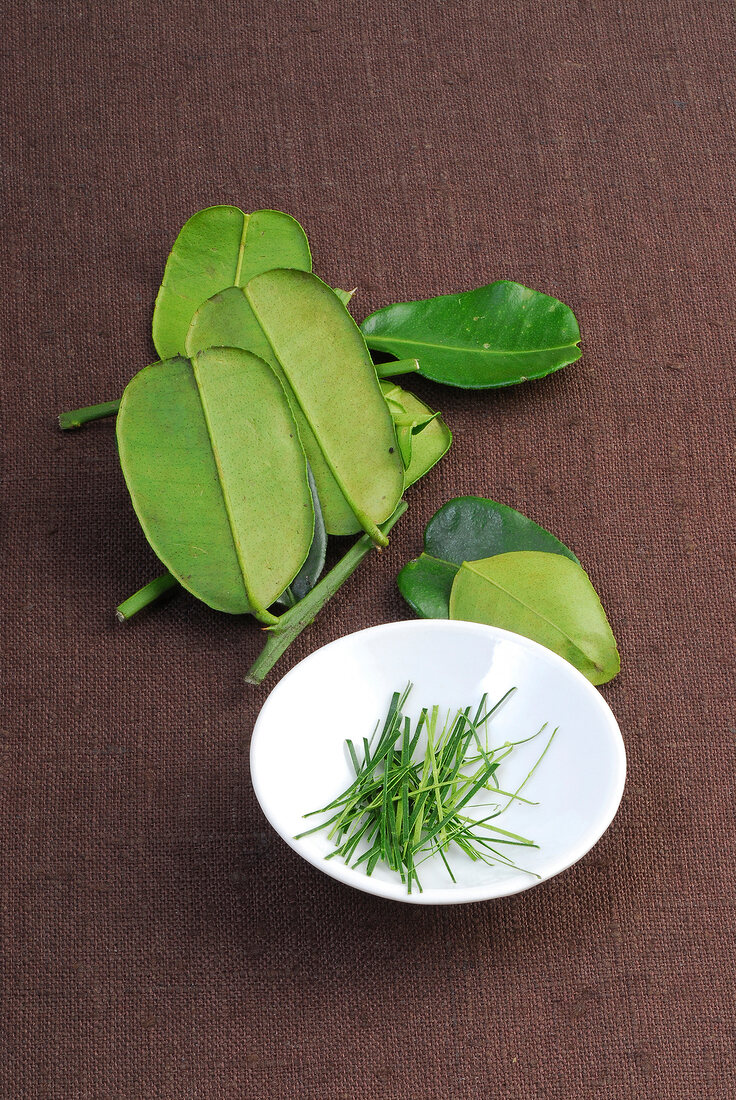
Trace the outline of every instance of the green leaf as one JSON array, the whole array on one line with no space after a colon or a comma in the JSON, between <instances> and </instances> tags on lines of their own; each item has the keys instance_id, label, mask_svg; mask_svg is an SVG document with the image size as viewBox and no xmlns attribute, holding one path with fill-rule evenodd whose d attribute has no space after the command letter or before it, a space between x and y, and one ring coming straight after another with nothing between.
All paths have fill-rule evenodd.
<instances>
[{"instance_id":1,"label":"green leaf","mask_svg":"<svg viewBox=\"0 0 736 1100\"><path fill-rule=\"evenodd\" d=\"M607 682L619 672L620 661L613 635L596 592L582 567L563 555L532 551L504 553L480 561L466 562L460 567L453 584L450 599L450 618L485 623L515 632L537 641L566 659L596 685Z\"/></svg>"},{"instance_id":2,"label":"green leaf","mask_svg":"<svg viewBox=\"0 0 736 1100\"><path fill-rule=\"evenodd\" d=\"M369 348L402 357L419 359L421 375L439 382L465 388L492 388L539 378L580 358L578 322L570 308L554 298L509 281L498 281L473 291L387 306L367 317L360 326Z\"/></svg>"},{"instance_id":3,"label":"green leaf","mask_svg":"<svg viewBox=\"0 0 736 1100\"><path fill-rule=\"evenodd\" d=\"M498 502L475 496L452 498L438 510L426 526L424 538L424 554L409 563L398 573L397 584L402 595L418 616L430 618L449 618L449 595L453 579L461 563L515 551L541 551L562 555L579 564L575 554L552 534L516 510Z\"/></svg>"},{"instance_id":4,"label":"green leaf","mask_svg":"<svg viewBox=\"0 0 736 1100\"><path fill-rule=\"evenodd\" d=\"M279 621L266 610L294 579L306 558L313 540L314 516L305 457L283 388L269 365L241 349L210 349L189 360L177 358L147 367L134 377L124 392L116 425L121 464L135 510L150 544L169 571L187 589L213 608L232 613L251 612L267 624Z\"/></svg>"},{"instance_id":5,"label":"green leaf","mask_svg":"<svg viewBox=\"0 0 736 1100\"><path fill-rule=\"evenodd\" d=\"M414 395L391 382L381 381L381 388L389 406L390 411L396 425L408 427L410 432L410 459L404 471L404 489L408 488L427 473L447 452L452 442L452 433L438 413L434 413L427 405Z\"/></svg>"},{"instance_id":6,"label":"green leaf","mask_svg":"<svg viewBox=\"0 0 736 1100\"><path fill-rule=\"evenodd\" d=\"M359 329L332 289L315 276L298 270L273 270L255 277L246 288L247 299L266 335L333 476L360 525L381 546L387 541L377 526L393 513L403 493L403 467L398 449L394 426L371 360Z\"/></svg>"},{"instance_id":7,"label":"green leaf","mask_svg":"<svg viewBox=\"0 0 736 1100\"><path fill-rule=\"evenodd\" d=\"M412 434L410 426L406 425L396 425L396 432L397 440L404 468L408 468L411 462L412 440Z\"/></svg>"},{"instance_id":8,"label":"green leaf","mask_svg":"<svg viewBox=\"0 0 736 1100\"><path fill-rule=\"evenodd\" d=\"M300 224L284 212L261 209L249 215L234 206L214 206L200 211L187 221L178 235L168 259L153 314L153 342L161 359L184 354L186 337L193 314L204 301L225 288L244 285L253 277L274 267L291 267L311 271L311 259L307 239Z\"/></svg>"},{"instance_id":9,"label":"green leaf","mask_svg":"<svg viewBox=\"0 0 736 1100\"><path fill-rule=\"evenodd\" d=\"M315 516L314 533L309 553L298 574L280 597L275 600L275 604L291 608L311 590L317 582L324 567L326 555L327 538L318 498L311 470L307 466L307 473ZM117 618L121 621L126 621L178 585L177 581L169 572L150 582L116 607Z\"/></svg>"}]
</instances>

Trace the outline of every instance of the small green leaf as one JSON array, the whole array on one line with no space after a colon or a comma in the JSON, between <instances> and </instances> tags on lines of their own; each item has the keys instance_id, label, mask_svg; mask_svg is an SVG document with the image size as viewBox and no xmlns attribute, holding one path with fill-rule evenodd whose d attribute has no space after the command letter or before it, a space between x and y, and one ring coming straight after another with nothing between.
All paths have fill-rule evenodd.
<instances>
[{"instance_id":1,"label":"small green leaf","mask_svg":"<svg viewBox=\"0 0 736 1100\"><path fill-rule=\"evenodd\" d=\"M410 425L396 425L396 431L397 441L405 470L410 466L412 451L412 433Z\"/></svg>"},{"instance_id":2,"label":"small green leaf","mask_svg":"<svg viewBox=\"0 0 736 1100\"><path fill-rule=\"evenodd\" d=\"M285 393L271 367L243 349L218 349L201 352L193 361L177 358L145 368L134 377L124 392L116 425L121 465L135 510L150 544L169 571L187 589L213 608L232 613L251 612L267 624L279 621L266 610L298 574L313 541L314 517L306 461Z\"/></svg>"},{"instance_id":3,"label":"small green leaf","mask_svg":"<svg viewBox=\"0 0 736 1100\"><path fill-rule=\"evenodd\" d=\"M153 341L161 360L186 353L185 342L192 317L199 306L213 295L229 287L244 286L252 277L275 267L291 267L311 271L311 257L305 233L297 221L285 213L271 210L260 210L248 215L235 206L213 206L200 211L191 217L182 228L169 255L153 314Z\"/></svg>"},{"instance_id":4,"label":"small green leaf","mask_svg":"<svg viewBox=\"0 0 736 1100\"><path fill-rule=\"evenodd\" d=\"M542 377L580 358L578 323L571 309L558 300L510 281L499 281L472 291L387 306L375 312L363 321L361 328L370 349L419 360L421 375L439 382L464 388L493 388Z\"/></svg>"},{"instance_id":5,"label":"small green leaf","mask_svg":"<svg viewBox=\"0 0 736 1100\"><path fill-rule=\"evenodd\" d=\"M427 524L424 537L424 552L419 558L409 562L398 575L397 581L401 594L419 617L449 617L449 594L454 575L462 563L513 551L541 551L562 555L579 564L573 552L549 532L516 510L498 502L475 496L465 496L452 499L442 506Z\"/></svg>"},{"instance_id":6,"label":"small green leaf","mask_svg":"<svg viewBox=\"0 0 736 1100\"><path fill-rule=\"evenodd\" d=\"M410 461L405 465L404 478L404 487L408 488L426 474L447 452L452 442L452 433L438 413L434 413L427 405L414 395L391 382L381 381L381 387L396 425L409 426L410 432Z\"/></svg>"},{"instance_id":7,"label":"small green leaf","mask_svg":"<svg viewBox=\"0 0 736 1100\"><path fill-rule=\"evenodd\" d=\"M463 563L454 579L450 599L450 618L485 623L515 632L537 641L566 659L596 685L607 682L619 672L620 661L614 637L599 599L588 577L580 565L561 555L534 551L504 553L484 560Z\"/></svg>"}]
</instances>

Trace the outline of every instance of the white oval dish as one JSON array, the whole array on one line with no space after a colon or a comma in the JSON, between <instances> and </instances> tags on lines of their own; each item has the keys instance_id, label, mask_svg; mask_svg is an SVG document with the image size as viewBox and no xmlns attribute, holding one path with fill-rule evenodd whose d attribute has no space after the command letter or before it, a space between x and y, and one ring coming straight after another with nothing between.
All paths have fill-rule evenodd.
<instances>
[{"instance_id":1,"label":"white oval dish","mask_svg":"<svg viewBox=\"0 0 736 1100\"><path fill-rule=\"evenodd\" d=\"M354 887L382 897L418 904L450 904L485 900L514 894L557 875L585 855L610 825L622 797L626 770L625 751L618 724L602 696L572 665L539 644L508 631L474 623L436 619L399 622L361 630L322 647L296 665L271 691L254 726L250 754L252 782L259 802L270 824L295 851L323 872ZM490 706L514 685L518 689L490 721L490 745L530 736L545 722L560 731L523 793L539 805L513 804L497 824L534 840L540 848L510 848L511 858L539 878L517 870L474 862L454 847L447 856L458 883L453 884L439 857L432 857L421 866L422 893L408 891L397 875L379 864L371 876L345 865L339 858L324 859L334 846L321 831L296 841L295 836L321 819L304 820L303 814L326 805L346 788L353 777L344 743L346 736L360 742L384 716L394 691L403 690L409 680L414 686L405 710L415 720L423 706L437 704L444 710L476 705L486 691ZM544 748L545 734L529 744L518 746L497 773L500 786L512 791L524 778Z\"/></svg>"}]
</instances>

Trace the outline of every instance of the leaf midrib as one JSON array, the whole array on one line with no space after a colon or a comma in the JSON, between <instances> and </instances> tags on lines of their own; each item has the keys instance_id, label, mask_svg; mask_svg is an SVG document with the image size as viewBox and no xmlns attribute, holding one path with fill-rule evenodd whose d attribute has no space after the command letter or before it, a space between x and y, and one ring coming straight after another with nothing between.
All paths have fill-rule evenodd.
<instances>
[{"instance_id":1,"label":"leaf midrib","mask_svg":"<svg viewBox=\"0 0 736 1100\"><path fill-rule=\"evenodd\" d=\"M459 571L463 563L454 562L440 557L425 550L422 550L422 555L429 559L452 567Z\"/></svg>"},{"instance_id":2,"label":"leaf midrib","mask_svg":"<svg viewBox=\"0 0 736 1100\"><path fill-rule=\"evenodd\" d=\"M474 348L466 345L446 344L438 344L420 340L396 337L374 336L371 332L363 334L371 346L383 343L400 344L430 348L446 351L461 351L467 354L475 354L490 356L538 354L541 352L574 349L578 350L578 341L558 346L548 346L530 349L510 349Z\"/></svg>"},{"instance_id":3,"label":"leaf midrib","mask_svg":"<svg viewBox=\"0 0 736 1100\"><path fill-rule=\"evenodd\" d=\"M503 587L498 581L494 580L473 567L473 563L463 563L467 569L502 592L510 599L541 620L564 637L580 654L598 670L602 672L604 667L582 649L567 632L535 608L530 606L517 596Z\"/></svg>"},{"instance_id":4,"label":"leaf midrib","mask_svg":"<svg viewBox=\"0 0 736 1100\"><path fill-rule=\"evenodd\" d=\"M236 268L233 286L240 286L240 279L244 255L247 232L250 216L249 214L243 213L243 224L241 232L241 237L236 265Z\"/></svg>"}]
</instances>

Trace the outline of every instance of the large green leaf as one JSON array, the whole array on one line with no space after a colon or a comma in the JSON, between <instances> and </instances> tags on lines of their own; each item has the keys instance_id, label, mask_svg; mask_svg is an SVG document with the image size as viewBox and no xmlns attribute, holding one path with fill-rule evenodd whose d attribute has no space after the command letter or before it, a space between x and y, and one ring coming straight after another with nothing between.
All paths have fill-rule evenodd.
<instances>
[{"instance_id":1,"label":"large green leaf","mask_svg":"<svg viewBox=\"0 0 736 1100\"><path fill-rule=\"evenodd\" d=\"M241 349L210 349L190 360L177 358L145 368L134 377L124 392L116 424L121 464L134 507L150 545L180 584L212 607L232 613L252 612L266 623L277 620L266 610L294 579L308 555L313 539L314 516L305 457L283 388L269 365Z\"/></svg>"},{"instance_id":2,"label":"large green leaf","mask_svg":"<svg viewBox=\"0 0 736 1100\"><path fill-rule=\"evenodd\" d=\"M367 317L360 326L369 348L401 357L417 358L423 375L436 381L465 388L492 388L539 378L580 358L578 323L571 309L558 300L510 281L498 281L473 291L387 306Z\"/></svg>"},{"instance_id":3,"label":"large green leaf","mask_svg":"<svg viewBox=\"0 0 736 1100\"><path fill-rule=\"evenodd\" d=\"M565 556L535 551L503 553L483 560L463 563L454 579L450 599L450 618L485 623L521 634L544 645L569 661L594 684L602 684L613 678L620 670L620 661L614 637L596 592L582 567Z\"/></svg>"},{"instance_id":4,"label":"large green leaf","mask_svg":"<svg viewBox=\"0 0 736 1100\"><path fill-rule=\"evenodd\" d=\"M272 270L256 277L246 286L247 299L266 335L333 476L361 527L381 546L388 542L377 526L391 515L403 494L404 473L394 425L363 338L349 313L331 289L313 274L295 270ZM319 476L312 466L319 488Z\"/></svg>"},{"instance_id":5,"label":"large green leaf","mask_svg":"<svg viewBox=\"0 0 736 1100\"><path fill-rule=\"evenodd\" d=\"M161 360L186 353L185 342L192 317L197 308L214 294L228 287L243 286L254 276L275 267L291 267L311 271L311 258L306 235L297 221L285 213L271 210L259 210L249 215L234 206L214 206L200 211L187 221L178 235L168 259L155 306L153 320L153 341Z\"/></svg>"},{"instance_id":6,"label":"large green leaf","mask_svg":"<svg viewBox=\"0 0 736 1100\"><path fill-rule=\"evenodd\" d=\"M418 616L430 618L447 618L449 614L449 596L455 574L462 563L514 551L542 551L562 555L579 564L575 554L552 534L516 510L498 502L475 496L452 498L438 510L426 526L424 538L424 553L403 567L397 578L398 589Z\"/></svg>"}]
</instances>

